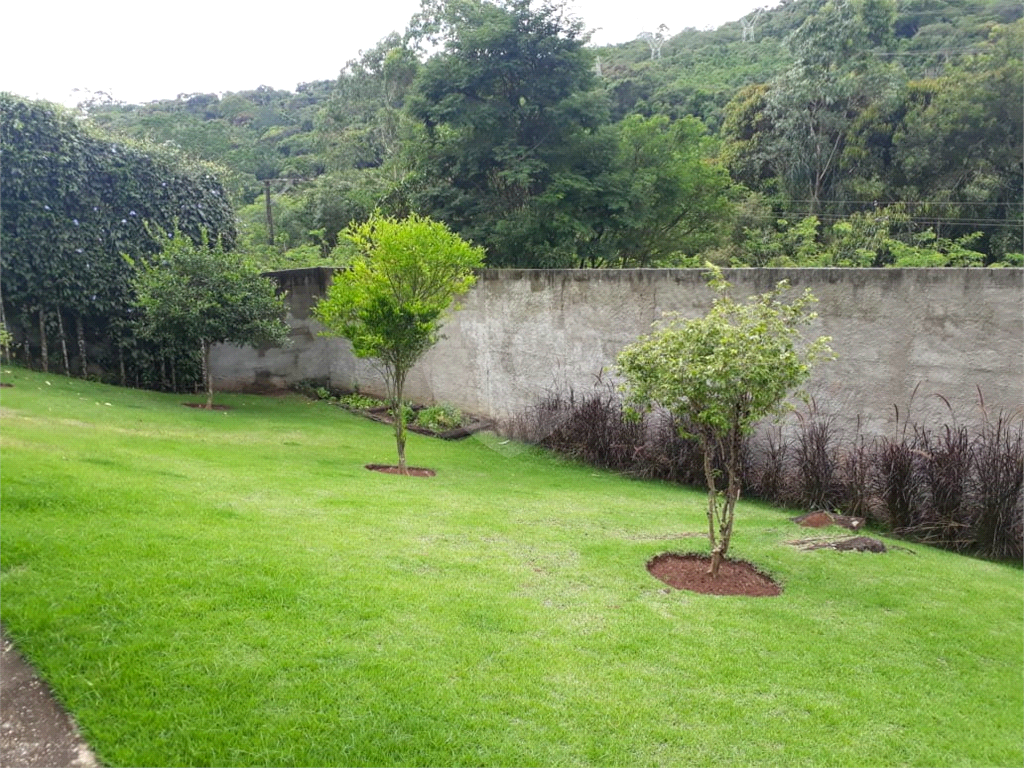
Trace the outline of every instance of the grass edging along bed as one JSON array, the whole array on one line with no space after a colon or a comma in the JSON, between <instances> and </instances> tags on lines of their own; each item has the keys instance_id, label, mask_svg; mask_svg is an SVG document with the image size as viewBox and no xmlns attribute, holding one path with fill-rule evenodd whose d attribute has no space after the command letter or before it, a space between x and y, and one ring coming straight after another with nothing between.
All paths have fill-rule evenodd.
<instances>
[{"instance_id":1,"label":"grass edging along bed","mask_svg":"<svg viewBox=\"0 0 1024 768\"><path fill-rule=\"evenodd\" d=\"M215 417L180 406L180 398L13 370L0 402L3 524L0 528L0 617L5 628L71 712L104 765L421 765L425 764L1020 765L1024 760L1019 727L1024 704L1024 587L1019 566L980 561L909 543L916 557L796 550L791 512L741 500L733 552L784 584L785 592L769 601L668 590L644 566L667 547L702 551L705 541L677 542L684 532L707 530L705 494L668 483L638 483L482 432L454 443L411 436L417 464L440 470L428 483L366 472L365 464L392 460L391 429L299 397L222 396L231 409Z\"/></svg>"}]
</instances>

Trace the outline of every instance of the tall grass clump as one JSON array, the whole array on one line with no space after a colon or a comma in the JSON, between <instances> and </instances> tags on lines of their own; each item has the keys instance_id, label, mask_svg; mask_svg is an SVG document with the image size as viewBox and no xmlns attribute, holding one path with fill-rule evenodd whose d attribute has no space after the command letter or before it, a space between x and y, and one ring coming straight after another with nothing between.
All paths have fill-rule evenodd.
<instances>
[{"instance_id":1,"label":"tall grass clump","mask_svg":"<svg viewBox=\"0 0 1024 768\"><path fill-rule=\"evenodd\" d=\"M1021 559L1024 555L1024 522L1022 485L1024 485L1024 426L1019 422L1013 423L1002 413L992 421L987 421L971 445L973 449L973 471L969 477L970 511L975 543L981 555L994 559Z\"/></svg>"}]
</instances>

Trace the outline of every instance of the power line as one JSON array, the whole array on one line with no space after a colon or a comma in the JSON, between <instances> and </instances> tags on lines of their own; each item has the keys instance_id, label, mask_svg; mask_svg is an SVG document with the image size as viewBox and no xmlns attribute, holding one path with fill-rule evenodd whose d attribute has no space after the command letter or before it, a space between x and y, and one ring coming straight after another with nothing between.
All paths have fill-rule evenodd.
<instances>
[{"instance_id":1,"label":"power line","mask_svg":"<svg viewBox=\"0 0 1024 768\"><path fill-rule=\"evenodd\" d=\"M895 201L855 200L828 200L828 204L873 206L880 210L899 205L913 206L918 205L974 206L1012 206L1024 209L1024 203L1002 202L931 200L899 200ZM790 199L789 203L813 203L820 204L822 200L796 199Z\"/></svg>"},{"instance_id":2,"label":"power line","mask_svg":"<svg viewBox=\"0 0 1024 768\"><path fill-rule=\"evenodd\" d=\"M1024 225L1024 221L1018 220L983 218L953 218L930 216L909 216L903 223L921 225L933 224L971 226L985 228L1010 228L1019 229ZM812 216L826 223L834 223L847 220L847 216L841 214L827 213L812 213L805 211L788 210L777 214L756 214L748 217L760 221L775 221L779 219L785 219L806 218Z\"/></svg>"}]
</instances>

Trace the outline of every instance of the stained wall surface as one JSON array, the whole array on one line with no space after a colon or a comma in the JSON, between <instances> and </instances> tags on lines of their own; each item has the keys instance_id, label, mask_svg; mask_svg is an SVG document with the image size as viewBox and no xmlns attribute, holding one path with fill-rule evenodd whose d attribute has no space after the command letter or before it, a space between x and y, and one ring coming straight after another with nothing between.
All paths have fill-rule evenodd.
<instances>
[{"instance_id":1,"label":"stained wall surface","mask_svg":"<svg viewBox=\"0 0 1024 768\"><path fill-rule=\"evenodd\" d=\"M950 423L950 407L960 422L980 421L979 388L990 412L1024 407L1024 269L740 269L724 271L737 299L770 290L781 279L789 280L795 295L809 286L818 299L818 316L806 334L831 336L837 360L819 365L807 389L820 409L836 416L844 430L859 424L867 434L892 434L896 410L922 423ZM612 369L617 351L643 334L667 311L694 318L707 312L713 298L700 270L481 270L477 283L443 329L445 337L416 365L406 385L407 398L424 404L446 401L474 414L502 420L531 405L551 391L584 393L614 380ZM309 311L330 281L331 270L315 269L272 273L289 296L292 345L284 350L218 347L212 367L218 388L239 390L284 387L302 380L378 395L384 394L384 382L368 362L354 358L346 341L323 337Z\"/></svg>"}]
</instances>

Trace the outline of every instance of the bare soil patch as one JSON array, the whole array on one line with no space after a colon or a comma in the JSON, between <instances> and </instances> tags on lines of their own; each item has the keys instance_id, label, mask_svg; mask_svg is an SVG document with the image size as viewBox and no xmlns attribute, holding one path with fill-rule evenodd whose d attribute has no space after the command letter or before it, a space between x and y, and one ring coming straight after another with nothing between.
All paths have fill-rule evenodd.
<instances>
[{"instance_id":1,"label":"bare soil patch","mask_svg":"<svg viewBox=\"0 0 1024 768\"><path fill-rule=\"evenodd\" d=\"M696 553L664 553L656 556L647 563L647 570L655 577L672 587L710 595L762 597L776 596L782 593L781 586L748 562L728 559L722 561L717 579L707 574L711 560L710 556Z\"/></svg>"},{"instance_id":2,"label":"bare soil patch","mask_svg":"<svg viewBox=\"0 0 1024 768\"><path fill-rule=\"evenodd\" d=\"M214 404L208 409L205 403L191 403L187 402L182 404L183 406L202 410L225 411L231 410L230 406Z\"/></svg>"},{"instance_id":3,"label":"bare soil patch","mask_svg":"<svg viewBox=\"0 0 1024 768\"><path fill-rule=\"evenodd\" d=\"M390 474L411 476L418 477L434 477L437 473L433 470L428 468L414 467L406 467L404 473L400 467L393 465L368 464L364 467L369 470Z\"/></svg>"},{"instance_id":4,"label":"bare soil patch","mask_svg":"<svg viewBox=\"0 0 1024 768\"><path fill-rule=\"evenodd\" d=\"M68 766L83 768L98 766L95 757L82 738L74 721L56 700L48 686L42 681L0 629L0 667L3 673L0 677L0 758L3 766L13 768L28 768L54 766Z\"/></svg>"},{"instance_id":5,"label":"bare soil patch","mask_svg":"<svg viewBox=\"0 0 1024 768\"><path fill-rule=\"evenodd\" d=\"M13 384L8 383L4 382L0 382L0 388L10 388L14 386Z\"/></svg>"},{"instance_id":6,"label":"bare soil patch","mask_svg":"<svg viewBox=\"0 0 1024 768\"><path fill-rule=\"evenodd\" d=\"M854 531L858 530L866 523L864 518L855 517L827 512L822 510L818 510L790 519L801 526L819 528L834 525L838 525Z\"/></svg>"}]
</instances>

